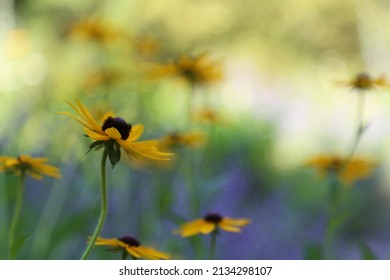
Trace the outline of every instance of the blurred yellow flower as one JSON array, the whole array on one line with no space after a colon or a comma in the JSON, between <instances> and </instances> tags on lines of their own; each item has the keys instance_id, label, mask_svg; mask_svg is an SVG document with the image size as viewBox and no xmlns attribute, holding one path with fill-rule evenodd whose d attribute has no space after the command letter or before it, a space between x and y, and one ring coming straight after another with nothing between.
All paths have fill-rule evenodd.
<instances>
[{"instance_id":1,"label":"blurred yellow flower","mask_svg":"<svg viewBox=\"0 0 390 280\"><path fill-rule=\"evenodd\" d=\"M124 119L114 116L112 112L107 112L103 117L103 122L100 126L85 106L80 101L76 100L77 106L68 101L68 103L79 116L76 116L66 112L58 112L61 114L69 116L84 126L84 132L92 139L96 141L90 145L90 149L97 149L105 146L110 160L113 166L120 160L120 147L122 147L130 157L138 158L146 158L154 160L170 160L170 157L174 154L159 151L157 147L160 141L154 140L142 141L136 142L142 134L144 129L143 125L139 124L133 125L126 123Z\"/></svg>"},{"instance_id":2,"label":"blurred yellow flower","mask_svg":"<svg viewBox=\"0 0 390 280\"><path fill-rule=\"evenodd\" d=\"M163 65L158 66L150 72L150 77L153 79L169 77L179 77L183 79L191 84L202 85L208 84L220 81L222 77L221 65L218 63L210 61L208 54L202 54L202 55L191 57L193 56L183 55L176 59L174 62Z\"/></svg>"},{"instance_id":3,"label":"blurred yellow flower","mask_svg":"<svg viewBox=\"0 0 390 280\"><path fill-rule=\"evenodd\" d=\"M193 131L195 132L179 133L170 133L161 139L160 140L159 148L162 150L169 150L177 146L182 146L195 148L203 146L206 142L206 136L203 132L197 132Z\"/></svg>"},{"instance_id":4,"label":"blurred yellow flower","mask_svg":"<svg viewBox=\"0 0 390 280\"><path fill-rule=\"evenodd\" d=\"M32 177L37 180L41 180L43 177L43 175L56 178L61 178L60 170L56 167L46 164L46 163L50 159L46 158L33 158L27 155L22 155L16 158L4 156L0 156L0 171L9 172L18 175L26 174Z\"/></svg>"},{"instance_id":5,"label":"blurred yellow flower","mask_svg":"<svg viewBox=\"0 0 390 280\"><path fill-rule=\"evenodd\" d=\"M144 259L153 260L165 260L170 259L170 255L166 253L158 251L152 248L142 246L139 241L135 238L127 235L120 238L115 238L107 239L98 237L94 245L105 246L109 246L115 249L122 249L129 254L135 258L140 259L140 258Z\"/></svg>"},{"instance_id":6,"label":"blurred yellow flower","mask_svg":"<svg viewBox=\"0 0 390 280\"><path fill-rule=\"evenodd\" d=\"M116 31L109 23L105 22L100 19L95 18L93 19L85 19L77 22L72 25L69 32L71 37L73 37L85 39L95 41L99 43L105 44L110 42L120 37L120 32Z\"/></svg>"},{"instance_id":7,"label":"blurred yellow flower","mask_svg":"<svg viewBox=\"0 0 390 280\"><path fill-rule=\"evenodd\" d=\"M208 234L214 231L219 229L230 232L241 232L241 228L251 223L251 220L244 218L234 218L224 217L216 213L209 213L205 217L193 220L184 224L178 229L174 231L175 234L179 234L183 237L188 237L199 234Z\"/></svg>"},{"instance_id":8,"label":"blurred yellow flower","mask_svg":"<svg viewBox=\"0 0 390 280\"><path fill-rule=\"evenodd\" d=\"M214 110L210 108L202 108L204 109L199 110L193 114L193 119L198 122L202 123L211 124L220 124L225 122L225 121L219 113Z\"/></svg>"},{"instance_id":9,"label":"blurred yellow flower","mask_svg":"<svg viewBox=\"0 0 390 280\"><path fill-rule=\"evenodd\" d=\"M322 175L320 176L325 176L330 173L335 173L338 177L344 184L351 185L355 182L362 179L368 178L372 174L376 164L366 159L360 158L355 158L348 160L338 156L330 155L321 155L311 158L306 164L306 166L312 167L318 171Z\"/></svg>"},{"instance_id":10,"label":"blurred yellow flower","mask_svg":"<svg viewBox=\"0 0 390 280\"><path fill-rule=\"evenodd\" d=\"M361 73L357 75L352 79L348 81L343 81L337 82L341 85L347 86L353 89L362 91L363 90L370 90L375 88L376 87L380 87L387 86L389 85L385 78L382 76L377 78L373 78L369 75L365 73Z\"/></svg>"}]
</instances>

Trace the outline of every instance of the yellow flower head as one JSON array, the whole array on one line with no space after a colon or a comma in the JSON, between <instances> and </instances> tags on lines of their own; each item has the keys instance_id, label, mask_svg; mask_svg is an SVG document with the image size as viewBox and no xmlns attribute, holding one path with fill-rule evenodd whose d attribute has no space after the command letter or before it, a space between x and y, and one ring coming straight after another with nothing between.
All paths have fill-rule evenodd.
<instances>
[{"instance_id":1,"label":"yellow flower head","mask_svg":"<svg viewBox=\"0 0 390 280\"><path fill-rule=\"evenodd\" d=\"M118 238L105 239L105 238L98 237L95 243L95 245L109 246L115 249L124 250L133 257L138 259L143 258L141 259L158 260L165 260L170 259L170 255L156 250L152 248L142 246L138 240L134 237L125 235L124 237Z\"/></svg>"},{"instance_id":2,"label":"yellow flower head","mask_svg":"<svg viewBox=\"0 0 390 280\"><path fill-rule=\"evenodd\" d=\"M119 33L111 26L107 23L101 20L97 19L87 19L74 23L70 30L70 35L74 37L78 37L80 38L92 40L103 44L111 42L119 37Z\"/></svg>"},{"instance_id":3,"label":"yellow flower head","mask_svg":"<svg viewBox=\"0 0 390 280\"><path fill-rule=\"evenodd\" d=\"M221 68L220 64L214 62L210 62L207 54L203 54L195 57L186 55L182 55L173 62L165 65L160 66L153 70L150 75L153 78L160 78L176 76L180 77L186 81L192 84L203 85L208 84L222 80L222 75Z\"/></svg>"},{"instance_id":4,"label":"yellow flower head","mask_svg":"<svg viewBox=\"0 0 390 280\"><path fill-rule=\"evenodd\" d=\"M338 82L342 85L347 86L360 91L364 91L373 89L376 87L381 87L389 85L384 77L373 78L369 75L365 73L361 73L357 75L352 79L353 80Z\"/></svg>"},{"instance_id":5,"label":"yellow flower head","mask_svg":"<svg viewBox=\"0 0 390 280\"><path fill-rule=\"evenodd\" d=\"M107 112L103 117L102 124L99 124L92 116L88 110L80 101L76 100L77 106L68 101L68 103L79 116L76 116L66 112L58 112L72 118L84 126L84 132L95 142L90 145L90 149L98 149L104 146L107 150L108 155L112 165L114 166L120 159L120 146L124 149L129 156L137 159L146 158L153 160L170 160L170 158L173 154L159 151L157 147L160 141L155 140L141 141L135 142L139 139L143 132L144 128L142 124L131 125L125 122L125 120L119 117L115 117L112 112Z\"/></svg>"},{"instance_id":6,"label":"yellow flower head","mask_svg":"<svg viewBox=\"0 0 390 280\"><path fill-rule=\"evenodd\" d=\"M209 213L205 217L193 220L184 224L178 229L173 233L179 234L183 237L188 237L199 234L208 234L214 231L219 229L230 232L241 232L241 228L252 222L248 219L244 218L232 218L224 217L216 213Z\"/></svg>"},{"instance_id":7,"label":"yellow flower head","mask_svg":"<svg viewBox=\"0 0 390 280\"><path fill-rule=\"evenodd\" d=\"M314 157L307 162L306 165L315 168L323 177L331 173L336 174L340 181L347 185L351 185L355 182L362 179L368 178L373 172L374 168L376 165L372 162L368 160L361 158L356 158L348 160L338 156L330 155L321 155Z\"/></svg>"},{"instance_id":8,"label":"yellow flower head","mask_svg":"<svg viewBox=\"0 0 390 280\"><path fill-rule=\"evenodd\" d=\"M201 132L189 132L187 133L171 133L167 135L163 138L160 141L159 147L163 150L169 150L173 148L174 147L182 146L195 148L200 147L204 145L206 141L206 136Z\"/></svg>"},{"instance_id":9,"label":"yellow flower head","mask_svg":"<svg viewBox=\"0 0 390 280\"><path fill-rule=\"evenodd\" d=\"M16 158L12 157L0 156L0 171L10 172L17 175L25 174L29 175L35 179L40 180L42 179L44 175L56 178L61 178L60 170L56 167L46 164L48 162L48 158L33 158L27 155L22 155Z\"/></svg>"}]
</instances>

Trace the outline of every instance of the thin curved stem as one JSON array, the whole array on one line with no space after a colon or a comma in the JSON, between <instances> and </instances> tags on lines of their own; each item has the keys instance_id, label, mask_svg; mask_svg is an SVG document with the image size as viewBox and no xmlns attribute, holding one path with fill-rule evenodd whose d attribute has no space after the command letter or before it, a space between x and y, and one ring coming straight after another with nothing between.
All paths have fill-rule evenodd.
<instances>
[{"instance_id":1,"label":"thin curved stem","mask_svg":"<svg viewBox=\"0 0 390 280\"><path fill-rule=\"evenodd\" d=\"M106 179L106 167L107 155L107 151L108 150L104 149L101 162L101 211L98 223L94 232L92 236L89 241L89 243L83 254L81 258L81 260L86 260L87 258L94 246L97 238L99 235L104 223L107 213L107 200Z\"/></svg>"},{"instance_id":2,"label":"thin curved stem","mask_svg":"<svg viewBox=\"0 0 390 280\"><path fill-rule=\"evenodd\" d=\"M365 132L366 126L364 123L364 113L365 97L366 93L363 91L358 93L358 97L357 112L356 118L357 116L357 129L356 134L354 139L349 153L347 159L348 162L354 155L358 145L363 134Z\"/></svg>"},{"instance_id":3,"label":"thin curved stem","mask_svg":"<svg viewBox=\"0 0 390 280\"><path fill-rule=\"evenodd\" d=\"M24 183L25 179L25 174L23 171L20 176L20 183L17 190L17 194L15 207L10 227L9 234L9 258L11 258L11 252L13 244L15 239L15 235L19 218L23 202Z\"/></svg>"},{"instance_id":4,"label":"thin curved stem","mask_svg":"<svg viewBox=\"0 0 390 280\"><path fill-rule=\"evenodd\" d=\"M213 260L215 259L216 247L216 242L218 233L218 229L216 229L211 233L210 238L210 247L209 256L209 260Z\"/></svg>"}]
</instances>

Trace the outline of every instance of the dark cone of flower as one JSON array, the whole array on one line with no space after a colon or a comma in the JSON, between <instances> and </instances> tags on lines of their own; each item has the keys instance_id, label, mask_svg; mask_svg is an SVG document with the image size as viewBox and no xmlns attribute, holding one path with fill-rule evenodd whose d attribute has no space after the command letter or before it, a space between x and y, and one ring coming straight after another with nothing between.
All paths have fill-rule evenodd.
<instances>
[{"instance_id":1,"label":"dark cone of flower","mask_svg":"<svg viewBox=\"0 0 390 280\"><path fill-rule=\"evenodd\" d=\"M117 239L124 243L130 246L131 247L136 247L140 246L140 242L135 238L131 236L126 235L120 238Z\"/></svg>"},{"instance_id":2,"label":"dark cone of flower","mask_svg":"<svg viewBox=\"0 0 390 280\"><path fill-rule=\"evenodd\" d=\"M108 117L104 122L102 129L104 131L109 128L113 127L116 128L121 135L121 139L124 140L125 140L129 137L132 126L129 124L125 122L125 120L119 117L114 118L110 117Z\"/></svg>"}]
</instances>

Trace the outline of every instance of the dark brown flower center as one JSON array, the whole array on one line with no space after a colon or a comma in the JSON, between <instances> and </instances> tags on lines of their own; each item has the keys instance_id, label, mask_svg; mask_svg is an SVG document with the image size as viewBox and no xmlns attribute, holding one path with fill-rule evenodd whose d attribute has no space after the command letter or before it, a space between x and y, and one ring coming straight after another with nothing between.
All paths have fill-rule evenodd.
<instances>
[{"instance_id":1,"label":"dark brown flower center","mask_svg":"<svg viewBox=\"0 0 390 280\"><path fill-rule=\"evenodd\" d=\"M140 246L140 242L135 238L131 236L126 235L120 238L117 239L131 247L136 247Z\"/></svg>"},{"instance_id":2,"label":"dark brown flower center","mask_svg":"<svg viewBox=\"0 0 390 280\"><path fill-rule=\"evenodd\" d=\"M126 123L124 119L117 117L116 118L108 117L104 122L102 128L103 131L107 130L106 129L114 127L116 129L117 129L121 136L122 141L123 140L125 140L129 137L132 126L130 124Z\"/></svg>"},{"instance_id":3,"label":"dark brown flower center","mask_svg":"<svg viewBox=\"0 0 390 280\"><path fill-rule=\"evenodd\" d=\"M369 75L365 73L361 73L356 76L355 85L355 87L361 89L368 89L372 87L372 81Z\"/></svg>"},{"instance_id":4,"label":"dark brown flower center","mask_svg":"<svg viewBox=\"0 0 390 280\"><path fill-rule=\"evenodd\" d=\"M216 213L211 213L207 214L204 218L204 219L207 223L208 222L217 224L221 222L223 218L222 216Z\"/></svg>"}]
</instances>

